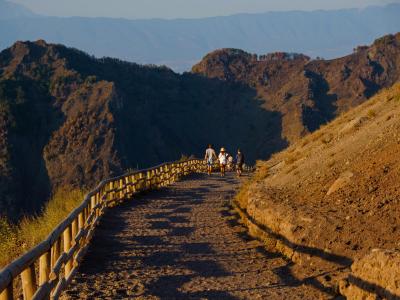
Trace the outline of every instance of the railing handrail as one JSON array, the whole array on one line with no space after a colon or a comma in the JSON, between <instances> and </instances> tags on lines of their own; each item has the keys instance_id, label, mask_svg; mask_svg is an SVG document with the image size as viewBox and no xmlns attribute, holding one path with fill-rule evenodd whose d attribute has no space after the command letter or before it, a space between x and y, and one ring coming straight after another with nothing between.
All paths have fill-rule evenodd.
<instances>
[{"instance_id":1,"label":"railing handrail","mask_svg":"<svg viewBox=\"0 0 400 300\"><path fill-rule=\"evenodd\" d=\"M122 175L103 180L91 191L85 195L81 204L76 208L54 228L47 238L0 270L0 300L6 300L14 299L13 294L14 289L13 284L14 279L21 275L24 299L41 299L48 298L57 299L71 280L86 250L95 228L106 208L131 197L138 192L162 187L177 181L181 176L196 172L206 172L206 162L196 158L183 161L169 162L150 168L128 172ZM39 264L39 284L36 285L35 264ZM244 170L252 171L251 167ZM64 267L64 277L61 271Z\"/></svg>"}]
</instances>

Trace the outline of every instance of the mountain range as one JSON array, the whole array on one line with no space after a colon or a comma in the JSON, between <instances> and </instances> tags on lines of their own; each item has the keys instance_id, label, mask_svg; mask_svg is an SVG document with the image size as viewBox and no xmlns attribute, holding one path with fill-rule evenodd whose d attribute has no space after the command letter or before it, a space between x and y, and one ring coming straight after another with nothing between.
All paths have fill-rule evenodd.
<instances>
[{"instance_id":1,"label":"mountain range","mask_svg":"<svg viewBox=\"0 0 400 300\"><path fill-rule=\"evenodd\" d=\"M217 146L226 146L231 153L239 147L246 153L247 162L251 164L257 159L264 159L318 128L339 114L365 101L382 89L390 86L400 79L400 34L383 36L370 46L359 47L354 53L336 60L313 60L303 54L277 53L260 56L236 49L220 49L209 54L188 73L178 74L165 67L144 66L111 58L97 59L81 51L41 40L34 42L18 42L0 53L0 212L16 220L21 214L37 211L53 191L61 187L91 188L103 179L121 173L130 168L140 168L179 158L183 154L192 154L201 157L207 143L212 143Z\"/></svg>"},{"instance_id":2,"label":"mountain range","mask_svg":"<svg viewBox=\"0 0 400 300\"><path fill-rule=\"evenodd\" d=\"M375 39L385 34L394 33L400 30L400 4L392 4L385 6L373 6L362 9L347 9L327 11L290 11L253 14L242 14L230 16L195 19L184 19L166 20L158 19L136 20L104 18L62 17L41 16L33 13L21 6L4 0L0 0L0 49L5 49L18 40L31 40L44 39L49 42L62 44L83 50L98 57L109 56L144 64L166 65L178 72L190 70L191 66L200 60L204 54L218 48L239 48L249 52L261 54L278 51L293 52L300 52L312 57L335 58L349 53L357 45L369 44Z\"/></svg>"}]
</instances>

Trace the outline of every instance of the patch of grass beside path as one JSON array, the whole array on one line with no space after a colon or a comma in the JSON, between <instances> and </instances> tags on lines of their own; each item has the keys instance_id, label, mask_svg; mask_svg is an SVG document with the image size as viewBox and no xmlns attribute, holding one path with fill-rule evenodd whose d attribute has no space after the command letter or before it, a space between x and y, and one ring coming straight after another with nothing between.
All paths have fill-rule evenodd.
<instances>
[{"instance_id":1,"label":"patch of grass beside path","mask_svg":"<svg viewBox=\"0 0 400 300\"><path fill-rule=\"evenodd\" d=\"M42 213L37 216L24 217L18 224L11 224L5 217L0 217L0 269L9 263L14 259L27 251L45 239L52 230L75 208L83 201L85 192L80 190L72 190L65 188L60 188L53 196L43 209Z\"/></svg>"}]
</instances>

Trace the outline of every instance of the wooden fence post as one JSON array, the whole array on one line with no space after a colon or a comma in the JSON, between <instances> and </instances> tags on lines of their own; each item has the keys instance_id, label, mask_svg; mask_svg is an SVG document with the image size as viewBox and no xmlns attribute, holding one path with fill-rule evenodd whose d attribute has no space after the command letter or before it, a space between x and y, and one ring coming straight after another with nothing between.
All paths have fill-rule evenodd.
<instances>
[{"instance_id":1,"label":"wooden fence post","mask_svg":"<svg viewBox=\"0 0 400 300\"><path fill-rule=\"evenodd\" d=\"M71 225L68 225L64 231L63 233L64 247L64 253L68 253L71 247ZM70 273L72 269L72 260L68 260L65 264L65 277L67 278Z\"/></svg>"},{"instance_id":2,"label":"wooden fence post","mask_svg":"<svg viewBox=\"0 0 400 300\"><path fill-rule=\"evenodd\" d=\"M54 266L56 263L60 255L61 237L58 237L58 238L54 243L51 249L51 266Z\"/></svg>"},{"instance_id":3,"label":"wooden fence post","mask_svg":"<svg viewBox=\"0 0 400 300\"><path fill-rule=\"evenodd\" d=\"M24 300L28 300L32 298L36 291L37 285L36 287L36 283L35 268L33 263L29 267L24 270L21 274L22 286L23 290Z\"/></svg>"},{"instance_id":4,"label":"wooden fence post","mask_svg":"<svg viewBox=\"0 0 400 300\"><path fill-rule=\"evenodd\" d=\"M78 219L78 232L82 229L84 228L85 224L85 219L84 212L83 210L80 214L79 212Z\"/></svg>"},{"instance_id":5,"label":"wooden fence post","mask_svg":"<svg viewBox=\"0 0 400 300\"><path fill-rule=\"evenodd\" d=\"M48 251L41 256L39 260L39 286L41 286L45 284L49 281L49 278L51 266L50 267L51 262L51 258L50 251Z\"/></svg>"},{"instance_id":6,"label":"wooden fence post","mask_svg":"<svg viewBox=\"0 0 400 300\"><path fill-rule=\"evenodd\" d=\"M137 178L138 178L137 174L133 175L132 174L131 182L132 186L131 189L132 193L136 193L137 191L137 182L138 182Z\"/></svg>"},{"instance_id":7,"label":"wooden fence post","mask_svg":"<svg viewBox=\"0 0 400 300\"><path fill-rule=\"evenodd\" d=\"M119 197L118 197L121 203L124 198L124 184L122 179L120 179L118 184L120 192L119 193Z\"/></svg>"},{"instance_id":8,"label":"wooden fence post","mask_svg":"<svg viewBox=\"0 0 400 300\"><path fill-rule=\"evenodd\" d=\"M151 174L151 171L147 171L146 174L146 189L150 189L151 187L151 176L152 178Z\"/></svg>"},{"instance_id":9,"label":"wooden fence post","mask_svg":"<svg viewBox=\"0 0 400 300\"><path fill-rule=\"evenodd\" d=\"M95 196L91 196L91 211L92 211L96 212L94 214L96 219L97 213L97 209L95 209L96 203L96 198Z\"/></svg>"},{"instance_id":10,"label":"wooden fence post","mask_svg":"<svg viewBox=\"0 0 400 300\"><path fill-rule=\"evenodd\" d=\"M78 222L77 218L75 218L72 223L72 229L71 227L72 233L72 245L75 245L75 239L77 235L78 231Z\"/></svg>"}]
</instances>

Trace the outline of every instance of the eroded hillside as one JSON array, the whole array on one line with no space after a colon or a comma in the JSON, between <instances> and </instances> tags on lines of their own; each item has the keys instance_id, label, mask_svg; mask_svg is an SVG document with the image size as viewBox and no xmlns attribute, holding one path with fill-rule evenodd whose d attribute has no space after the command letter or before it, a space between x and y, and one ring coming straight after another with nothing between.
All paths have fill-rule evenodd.
<instances>
[{"instance_id":1,"label":"eroded hillside","mask_svg":"<svg viewBox=\"0 0 400 300\"><path fill-rule=\"evenodd\" d=\"M166 68L138 65L109 58L97 59L77 50L39 41L34 43L20 41L0 54L0 213L15 217L22 213L37 210L53 190L61 186L92 187L103 179L123 172L129 168L141 168L180 158L182 154L193 154L201 156L208 143L227 147L231 152L240 146L246 153L249 161L265 157L287 146L286 141L281 138L281 114L261 108L253 90L241 84L229 83L192 74L179 75Z\"/></svg>"},{"instance_id":2,"label":"eroded hillside","mask_svg":"<svg viewBox=\"0 0 400 300\"><path fill-rule=\"evenodd\" d=\"M273 156L269 161L259 162L255 177L242 191L238 198L238 202L252 220L279 239L280 250L314 274L329 274L329 278L321 276L322 284L339 284L331 278L340 277L347 272L352 261L362 258L376 248L387 249L397 249L400 226L400 203L399 199L400 185L399 175L400 163L400 82L383 91L368 101L344 114L314 133L300 140L284 151Z\"/></svg>"},{"instance_id":3,"label":"eroded hillside","mask_svg":"<svg viewBox=\"0 0 400 300\"><path fill-rule=\"evenodd\" d=\"M318 129L320 125L330 121L343 112L362 103L384 87L389 87L400 79L400 33L393 35L388 35L377 40L370 46L357 47L353 54L341 58L330 60L311 60L306 56L300 54L276 53L259 56L250 54L240 50L232 49L226 49L218 50L209 54L199 63L193 67L192 71L203 75L209 78L217 78L231 82L240 82L256 90L259 98L263 100L263 108L282 113L282 137L290 142L296 141L303 136Z\"/></svg>"}]
</instances>

